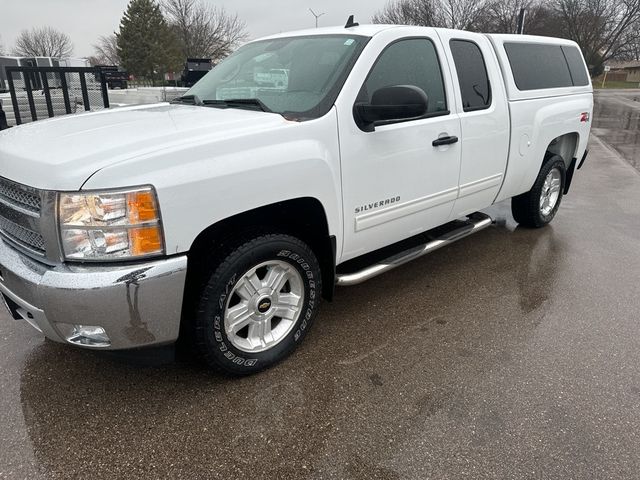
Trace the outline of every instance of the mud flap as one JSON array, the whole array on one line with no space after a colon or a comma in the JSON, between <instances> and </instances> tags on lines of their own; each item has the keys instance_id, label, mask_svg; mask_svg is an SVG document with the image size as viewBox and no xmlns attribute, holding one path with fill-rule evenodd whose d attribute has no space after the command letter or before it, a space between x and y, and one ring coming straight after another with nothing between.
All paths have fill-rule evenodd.
<instances>
[{"instance_id":1,"label":"mud flap","mask_svg":"<svg viewBox=\"0 0 640 480\"><path fill-rule=\"evenodd\" d=\"M573 177L576 167L577 159L574 157L572 160L570 165L566 172L565 179L565 184L563 194L566 195L569 191L569 190Z\"/></svg>"}]
</instances>

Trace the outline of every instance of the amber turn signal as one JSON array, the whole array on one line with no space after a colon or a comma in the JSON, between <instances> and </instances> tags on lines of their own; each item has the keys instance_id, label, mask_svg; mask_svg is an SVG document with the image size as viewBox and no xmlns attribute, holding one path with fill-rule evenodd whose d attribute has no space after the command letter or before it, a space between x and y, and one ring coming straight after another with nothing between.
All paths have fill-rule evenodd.
<instances>
[{"instance_id":1,"label":"amber turn signal","mask_svg":"<svg viewBox=\"0 0 640 480\"><path fill-rule=\"evenodd\" d=\"M130 224L136 224L159 220L158 210L154 193L148 190L146 191L142 191L132 192L127 194L128 214Z\"/></svg>"},{"instance_id":2,"label":"amber turn signal","mask_svg":"<svg viewBox=\"0 0 640 480\"><path fill-rule=\"evenodd\" d=\"M147 255L155 253L161 253L163 250L162 239L162 235L159 224L154 226L133 228L129 231L130 252L134 256L138 256Z\"/></svg>"}]
</instances>

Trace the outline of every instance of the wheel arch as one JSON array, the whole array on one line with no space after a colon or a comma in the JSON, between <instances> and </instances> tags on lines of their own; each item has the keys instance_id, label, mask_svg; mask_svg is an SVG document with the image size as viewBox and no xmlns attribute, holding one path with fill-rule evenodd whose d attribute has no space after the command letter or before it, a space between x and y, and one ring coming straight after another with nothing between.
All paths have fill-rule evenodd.
<instances>
[{"instance_id":1,"label":"wheel arch","mask_svg":"<svg viewBox=\"0 0 640 480\"><path fill-rule=\"evenodd\" d=\"M336 237L330 234L327 217L323 204L315 197L300 197L252 209L221 220L209 226L197 235L188 252L187 285L185 298L191 301L189 293L197 289L202 265L201 260L206 257L210 259L212 250L225 251L225 245L240 238L271 231L292 235L307 243L317 256L322 271L323 289L323 297L332 300L335 283Z\"/></svg>"},{"instance_id":2,"label":"wheel arch","mask_svg":"<svg viewBox=\"0 0 640 480\"><path fill-rule=\"evenodd\" d=\"M540 168L549 157L553 155L557 155L561 157L565 164L566 172L563 194L567 194L571 185L576 166L577 158L577 153L580 143L580 136L579 132L569 132L556 137L548 144L545 155Z\"/></svg>"},{"instance_id":3,"label":"wheel arch","mask_svg":"<svg viewBox=\"0 0 640 480\"><path fill-rule=\"evenodd\" d=\"M572 159L576 157L576 153L579 145L580 137L579 132L569 132L556 137L549 143L546 149L547 154L552 154L561 156L564 161L567 168L570 166Z\"/></svg>"}]
</instances>

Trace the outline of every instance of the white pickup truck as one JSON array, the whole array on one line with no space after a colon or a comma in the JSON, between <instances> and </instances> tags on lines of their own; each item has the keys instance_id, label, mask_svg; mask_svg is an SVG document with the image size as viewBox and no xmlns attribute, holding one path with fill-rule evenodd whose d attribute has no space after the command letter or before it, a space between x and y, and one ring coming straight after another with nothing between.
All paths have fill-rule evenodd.
<instances>
[{"instance_id":1,"label":"white pickup truck","mask_svg":"<svg viewBox=\"0 0 640 480\"><path fill-rule=\"evenodd\" d=\"M530 36L490 35L422 27L357 25L350 21L346 27L288 33L253 41L239 49L175 102L123 108L51 119L0 132L0 290L13 317L27 321L51 340L89 348L120 350L185 342L211 366L233 374L248 374L269 366L286 357L307 334L322 298L331 298L335 285L354 285L492 224L492 219L478 211L511 197L514 220L529 227L541 227L552 220L576 170L586 157L593 101L591 83L578 45L566 40ZM286 71L287 82L278 88L255 81L260 72Z\"/></svg>"}]
</instances>

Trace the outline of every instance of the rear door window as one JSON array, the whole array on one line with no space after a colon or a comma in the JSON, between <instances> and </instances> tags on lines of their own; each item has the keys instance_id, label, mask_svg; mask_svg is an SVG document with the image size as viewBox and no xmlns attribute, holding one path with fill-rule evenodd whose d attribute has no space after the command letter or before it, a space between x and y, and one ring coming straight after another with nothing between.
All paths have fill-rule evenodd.
<instances>
[{"instance_id":1,"label":"rear door window","mask_svg":"<svg viewBox=\"0 0 640 480\"><path fill-rule=\"evenodd\" d=\"M454 39L450 41L450 46L458 75L458 79L461 91L464 112L485 109L491 105L491 89L486 67L482 53L478 45L471 41Z\"/></svg>"}]
</instances>

